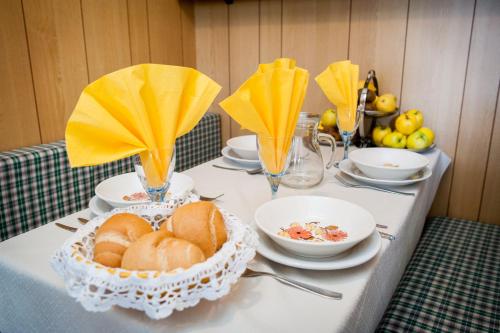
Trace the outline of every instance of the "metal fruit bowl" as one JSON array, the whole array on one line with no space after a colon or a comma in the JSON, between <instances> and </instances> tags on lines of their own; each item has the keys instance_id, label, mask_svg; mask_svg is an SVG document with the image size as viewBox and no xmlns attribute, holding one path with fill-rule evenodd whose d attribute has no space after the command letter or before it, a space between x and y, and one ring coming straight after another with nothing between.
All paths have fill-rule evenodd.
<instances>
[{"instance_id":1,"label":"metal fruit bowl","mask_svg":"<svg viewBox=\"0 0 500 333\"><path fill-rule=\"evenodd\" d=\"M368 116L376 118L381 118L391 116L399 113L400 109L398 108L397 107L394 111L390 112L386 112L375 110L366 110L365 108L364 113L367 117Z\"/></svg>"}]
</instances>

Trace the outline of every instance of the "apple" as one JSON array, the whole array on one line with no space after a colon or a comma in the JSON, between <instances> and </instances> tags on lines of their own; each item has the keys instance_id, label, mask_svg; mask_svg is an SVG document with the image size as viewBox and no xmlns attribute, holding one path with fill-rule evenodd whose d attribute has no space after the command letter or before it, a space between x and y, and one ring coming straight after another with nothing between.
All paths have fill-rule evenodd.
<instances>
[{"instance_id":1,"label":"apple","mask_svg":"<svg viewBox=\"0 0 500 333\"><path fill-rule=\"evenodd\" d=\"M429 141L429 146L433 144L435 137L435 136L434 132L430 129L426 127L423 127L418 130L420 131L426 135Z\"/></svg>"},{"instance_id":2,"label":"apple","mask_svg":"<svg viewBox=\"0 0 500 333\"><path fill-rule=\"evenodd\" d=\"M391 94L384 94L375 99L375 104L376 108L378 111L387 112L392 112L396 110L397 106L397 97Z\"/></svg>"},{"instance_id":3,"label":"apple","mask_svg":"<svg viewBox=\"0 0 500 333\"><path fill-rule=\"evenodd\" d=\"M408 115L409 114L404 113L397 117L395 124L396 130L405 135L408 135L412 133L417 130L417 126L416 117Z\"/></svg>"},{"instance_id":4,"label":"apple","mask_svg":"<svg viewBox=\"0 0 500 333\"><path fill-rule=\"evenodd\" d=\"M421 128L423 125L424 119L423 114L420 110L414 109L412 109L405 112L405 113L411 116L415 117L417 125L417 129Z\"/></svg>"},{"instance_id":5,"label":"apple","mask_svg":"<svg viewBox=\"0 0 500 333\"><path fill-rule=\"evenodd\" d=\"M430 143L429 139L425 133L419 130L415 131L415 132L408 136L407 141L406 147L410 149L416 149L418 150L423 149L429 147L431 143Z\"/></svg>"},{"instance_id":6,"label":"apple","mask_svg":"<svg viewBox=\"0 0 500 333\"><path fill-rule=\"evenodd\" d=\"M388 134L384 137L383 142L384 146L390 147L393 148L405 148L407 139L406 136L401 133L397 131Z\"/></svg>"},{"instance_id":7,"label":"apple","mask_svg":"<svg viewBox=\"0 0 500 333\"><path fill-rule=\"evenodd\" d=\"M335 110L331 109L326 109L328 110L324 111L321 117L320 124L325 128L333 128L337 123L337 114Z\"/></svg>"},{"instance_id":8,"label":"apple","mask_svg":"<svg viewBox=\"0 0 500 333\"><path fill-rule=\"evenodd\" d=\"M384 137L392 132L391 128L389 126L385 126L377 125L374 129L372 133L372 138L375 145L379 146L383 146L382 140L383 142Z\"/></svg>"}]
</instances>

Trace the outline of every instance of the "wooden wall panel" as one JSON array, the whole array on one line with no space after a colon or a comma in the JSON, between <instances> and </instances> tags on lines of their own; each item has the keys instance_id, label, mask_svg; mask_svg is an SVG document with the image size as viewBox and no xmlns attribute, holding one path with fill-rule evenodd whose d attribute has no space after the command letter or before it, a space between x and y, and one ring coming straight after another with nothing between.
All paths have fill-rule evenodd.
<instances>
[{"instance_id":1,"label":"wooden wall panel","mask_svg":"<svg viewBox=\"0 0 500 333\"><path fill-rule=\"evenodd\" d=\"M326 1L318 0L314 1L302 0L283 0L283 25L282 56L296 58L298 66L308 69L310 74L310 79L307 94L304 102L303 111L319 113L330 107L330 103L315 83L314 77L327 67L332 62L346 59L348 54L350 0Z\"/></svg>"},{"instance_id":2,"label":"wooden wall panel","mask_svg":"<svg viewBox=\"0 0 500 333\"><path fill-rule=\"evenodd\" d=\"M0 99L4 105L0 110L0 150L9 149L62 139L67 119L85 85L107 73L134 64L151 62L150 44L155 61L190 66L195 66L195 52L194 3L190 0L18 0L0 1ZM152 18L149 14L149 10L154 11Z\"/></svg>"},{"instance_id":3,"label":"wooden wall panel","mask_svg":"<svg viewBox=\"0 0 500 333\"><path fill-rule=\"evenodd\" d=\"M179 0L181 11L182 38L182 45L183 65L189 67L196 68L196 56L195 33L195 29L194 25L195 21L194 12L194 7L192 1L188 0Z\"/></svg>"},{"instance_id":4,"label":"wooden wall panel","mask_svg":"<svg viewBox=\"0 0 500 333\"><path fill-rule=\"evenodd\" d=\"M492 132L500 73L500 19L498 15L500 11L500 2L496 0L477 0L469 57L459 133L454 165L449 207L448 213L454 216L474 220L478 219L488 156Z\"/></svg>"},{"instance_id":5,"label":"wooden wall panel","mask_svg":"<svg viewBox=\"0 0 500 333\"><path fill-rule=\"evenodd\" d=\"M128 9L128 22L129 28L130 50L131 64L149 63L151 61L150 57L149 36L149 26L147 2L143 0L127 0Z\"/></svg>"},{"instance_id":6,"label":"wooden wall panel","mask_svg":"<svg viewBox=\"0 0 500 333\"><path fill-rule=\"evenodd\" d=\"M422 110L425 116L425 124L433 129L436 133L436 144L453 159L455 154L466 68L468 52L474 8L474 2L467 0L451 0L443 1L422 0L410 2L402 92L402 109L417 108ZM436 197L432 211L432 215L446 215L452 175L452 166L444 176Z\"/></svg>"},{"instance_id":7,"label":"wooden wall panel","mask_svg":"<svg viewBox=\"0 0 500 333\"><path fill-rule=\"evenodd\" d=\"M204 1L195 3L196 45L196 62L198 70L209 76L222 86L222 89L209 110L219 113L221 117L222 137L223 143L230 138L231 124L230 117L219 107L218 103L223 99L229 95L229 51L228 6L221 1Z\"/></svg>"},{"instance_id":8,"label":"wooden wall panel","mask_svg":"<svg viewBox=\"0 0 500 333\"><path fill-rule=\"evenodd\" d=\"M488 161L480 210L479 221L500 225L500 196L498 192L500 188L500 86L499 84L497 94L496 109L496 113L493 131L491 138L491 144Z\"/></svg>"},{"instance_id":9,"label":"wooden wall panel","mask_svg":"<svg viewBox=\"0 0 500 333\"><path fill-rule=\"evenodd\" d=\"M406 35L408 1L394 0L353 0L351 10L351 25L349 41L349 57L352 62L360 65L360 78L364 79L371 68L376 70L381 93L391 93L400 98Z\"/></svg>"},{"instance_id":10,"label":"wooden wall panel","mask_svg":"<svg viewBox=\"0 0 500 333\"><path fill-rule=\"evenodd\" d=\"M147 0L149 19L150 39L151 61L154 63L174 65L183 65L182 43L182 31L180 6L177 0Z\"/></svg>"},{"instance_id":11,"label":"wooden wall panel","mask_svg":"<svg viewBox=\"0 0 500 333\"><path fill-rule=\"evenodd\" d=\"M37 144L41 141L39 129L29 56L21 1L14 0L10 1L0 1L0 100L2 104L0 108L0 149L4 150Z\"/></svg>"},{"instance_id":12,"label":"wooden wall panel","mask_svg":"<svg viewBox=\"0 0 500 333\"><path fill-rule=\"evenodd\" d=\"M24 8L31 60L33 79L36 95L38 115L40 126L42 142L47 143L58 140L64 137L65 125L82 90L88 84L87 68L81 13L80 0L63 1L55 0L41 2L37 0L24 0Z\"/></svg>"},{"instance_id":13,"label":"wooden wall panel","mask_svg":"<svg viewBox=\"0 0 500 333\"><path fill-rule=\"evenodd\" d=\"M106 1L94 0L82 0L82 7L85 39L87 56L89 79L91 82L108 73L131 65L131 61L128 18L128 10L126 0L110 0Z\"/></svg>"},{"instance_id":14,"label":"wooden wall panel","mask_svg":"<svg viewBox=\"0 0 500 333\"><path fill-rule=\"evenodd\" d=\"M230 94L237 90L244 81L255 72L259 64L259 2L253 1L241 1L229 6L229 52ZM231 119L231 136L236 136L251 133L243 129L237 122Z\"/></svg>"},{"instance_id":15,"label":"wooden wall panel","mask_svg":"<svg viewBox=\"0 0 500 333\"><path fill-rule=\"evenodd\" d=\"M277 58L281 57L282 51L282 6L281 1L271 0L260 0L259 4L260 6L259 52L259 63L267 63L271 62Z\"/></svg>"}]
</instances>

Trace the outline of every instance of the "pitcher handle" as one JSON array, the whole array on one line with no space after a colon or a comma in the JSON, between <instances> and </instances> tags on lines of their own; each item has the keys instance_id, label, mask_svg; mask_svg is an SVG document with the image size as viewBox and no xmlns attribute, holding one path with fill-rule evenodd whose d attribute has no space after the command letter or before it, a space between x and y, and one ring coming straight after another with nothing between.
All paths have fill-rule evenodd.
<instances>
[{"instance_id":1,"label":"pitcher handle","mask_svg":"<svg viewBox=\"0 0 500 333\"><path fill-rule=\"evenodd\" d=\"M331 154L328 162L326 166L326 169L330 169L333 166L334 162L334 158L336 147L336 141L335 139L332 135L324 133L318 133L318 137L319 141L327 141L331 146Z\"/></svg>"}]
</instances>

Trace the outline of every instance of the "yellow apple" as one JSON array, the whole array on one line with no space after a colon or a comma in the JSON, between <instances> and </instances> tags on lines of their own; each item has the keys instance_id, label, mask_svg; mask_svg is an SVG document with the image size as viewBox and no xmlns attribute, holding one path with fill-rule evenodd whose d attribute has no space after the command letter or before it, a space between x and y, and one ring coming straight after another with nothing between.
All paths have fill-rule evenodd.
<instances>
[{"instance_id":1,"label":"yellow apple","mask_svg":"<svg viewBox=\"0 0 500 333\"><path fill-rule=\"evenodd\" d=\"M331 109L326 109L328 110L324 111L321 117L320 124L325 128L333 128L337 123L337 115L335 110Z\"/></svg>"},{"instance_id":2,"label":"yellow apple","mask_svg":"<svg viewBox=\"0 0 500 333\"><path fill-rule=\"evenodd\" d=\"M418 130L426 135L429 141L429 146L433 144L435 137L435 136L434 132L430 129L426 127L423 127Z\"/></svg>"},{"instance_id":3,"label":"yellow apple","mask_svg":"<svg viewBox=\"0 0 500 333\"><path fill-rule=\"evenodd\" d=\"M375 145L379 146L383 146L382 142L385 136L392 132L391 128L389 126L385 126L377 125L374 129L372 133L372 138Z\"/></svg>"},{"instance_id":4,"label":"yellow apple","mask_svg":"<svg viewBox=\"0 0 500 333\"><path fill-rule=\"evenodd\" d=\"M405 113L411 116L415 117L417 125L417 129L421 128L423 125L424 119L423 114L420 110L414 109L412 109L405 112Z\"/></svg>"},{"instance_id":5,"label":"yellow apple","mask_svg":"<svg viewBox=\"0 0 500 333\"><path fill-rule=\"evenodd\" d=\"M405 135L408 135L412 133L416 130L417 130L417 125L416 118L405 113L398 116L395 122L395 128L401 133Z\"/></svg>"},{"instance_id":6,"label":"yellow apple","mask_svg":"<svg viewBox=\"0 0 500 333\"><path fill-rule=\"evenodd\" d=\"M416 149L418 150L423 149L429 147L431 143L430 142L428 137L421 130L417 130L410 135L408 136L407 141L406 147L412 149Z\"/></svg>"},{"instance_id":7,"label":"yellow apple","mask_svg":"<svg viewBox=\"0 0 500 333\"><path fill-rule=\"evenodd\" d=\"M396 110L397 106L397 97L391 94L384 94L375 99L375 104L376 108L378 111L387 112L392 112Z\"/></svg>"},{"instance_id":8,"label":"yellow apple","mask_svg":"<svg viewBox=\"0 0 500 333\"><path fill-rule=\"evenodd\" d=\"M397 131L393 131L393 132L388 134L384 137L383 142L384 146L395 148L405 148L407 140L406 136L401 133Z\"/></svg>"}]
</instances>

